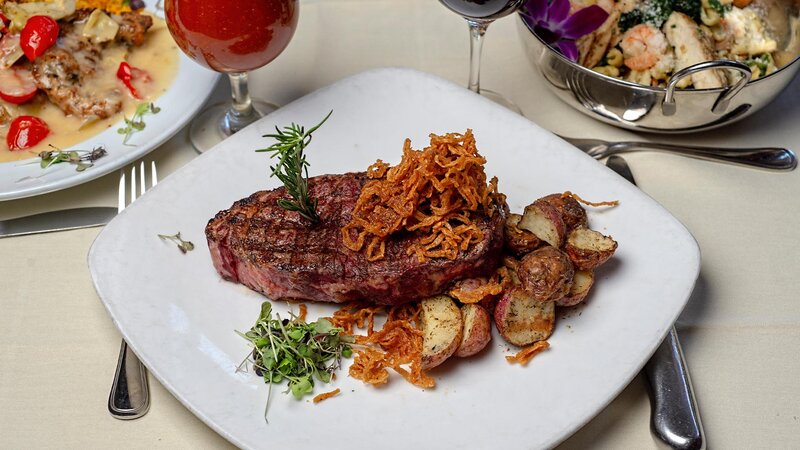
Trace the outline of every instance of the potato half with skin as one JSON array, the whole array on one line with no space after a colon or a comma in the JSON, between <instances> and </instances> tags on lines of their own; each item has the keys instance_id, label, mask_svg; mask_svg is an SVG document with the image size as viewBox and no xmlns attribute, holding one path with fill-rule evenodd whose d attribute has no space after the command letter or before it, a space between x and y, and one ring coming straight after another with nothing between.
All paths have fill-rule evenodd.
<instances>
[{"instance_id":1,"label":"potato half with skin","mask_svg":"<svg viewBox=\"0 0 800 450\"><path fill-rule=\"evenodd\" d=\"M505 248L513 254L517 256L521 256L534 250L544 244L543 241L530 231L519 228L519 223L523 216L519 214L510 213L507 217L504 228L505 233L504 238Z\"/></svg>"},{"instance_id":2,"label":"potato half with skin","mask_svg":"<svg viewBox=\"0 0 800 450\"><path fill-rule=\"evenodd\" d=\"M534 251L524 256L521 260L516 271L523 289L534 299L541 302L546 302L556 300L568 294L574 273L574 267L568 256L563 252L553 247L548 246Z\"/></svg>"},{"instance_id":3,"label":"potato half with skin","mask_svg":"<svg viewBox=\"0 0 800 450\"><path fill-rule=\"evenodd\" d=\"M542 302L535 299L524 290L520 288L510 289L499 301L494 312L494 319L498 330L505 340L511 344L519 346L525 346L548 338L552 333L555 322L555 302Z\"/></svg>"},{"instance_id":4,"label":"potato half with skin","mask_svg":"<svg viewBox=\"0 0 800 450\"><path fill-rule=\"evenodd\" d=\"M467 357L476 354L485 348L487 344L491 341L491 319L488 311L478 304L466 304L461 307L461 311L463 326L463 332L461 341L455 353L459 357Z\"/></svg>"},{"instance_id":5,"label":"potato half with skin","mask_svg":"<svg viewBox=\"0 0 800 450\"><path fill-rule=\"evenodd\" d=\"M573 280L567 295L555 301L557 306L561 306L565 307L574 306L584 301L594 283L594 274L592 271L584 270L577 270L573 276Z\"/></svg>"},{"instance_id":6,"label":"potato half with skin","mask_svg":"<svg viewBox=\"0 0 800 450\"><path fill-rule=\"evenodd\" d=\"M451 298L445 295L439 295L421 301L420 321L423 335L422 362L422 369L430 369L439 365L455 353L461 342L463 331L463 324L461 310Z\"/></svg>"},{"instance_id":7,"label":"potato half with skin","mask_svg":"<svg viewBox=\"0 0 800 450\"><path fill-rule=\"evenodd\" d=\"M559 212L564 222L568 232L579 227L586 227L588 222L586 210L583 207L575 198L569 195L555 193L541 198L546 201L556 208Z\"/></svg>"},{"instance_id":8,"label":"potato half with skin","mask_svg":"<svg viewBox=\"0 0 800 450\"><path fill-rule=\"evenodd\" d=\"M566 239L567 229L560 212L552 204L545 200L540 199L525 208L522 218L518 224L519 228L530 232L540 239L557 248L560 248Z\"/></svg>"},{"instance_id":9,"label":"potato half with skin","mask_svg":"<svg viewBox=\"0 0 800 450\"><path fill-rule=\"evenodd\" d=\"M613 239L598 232L587 228L579 228L574 230L570 233L565 246L565 252L577 268L583 270L590 270L597 267L612 257L618 245Z\"/></svg>"}]
</instances>

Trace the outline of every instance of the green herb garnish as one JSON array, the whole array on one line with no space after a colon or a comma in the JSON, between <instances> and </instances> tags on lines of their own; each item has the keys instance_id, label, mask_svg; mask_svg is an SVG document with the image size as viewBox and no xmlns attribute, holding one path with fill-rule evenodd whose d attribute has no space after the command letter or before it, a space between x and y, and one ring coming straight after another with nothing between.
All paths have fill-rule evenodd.
<instances>
[{"instance_id":1,"label":"green herb garnish","mask_svg":"<svg viewBox=\"0 0 800 450\"><path fill-rule=\"evenodd\" d=\"M769 67L772 62L770 55L765 53L759 56L744 60L743 63L749 66L753 67L757 67L760 71L762 75L766 74Z\"/></svg>"},{"instance_id":2,"label":"green herb garnish","mask_svg":"<svg viewBox=\"0 0 800 450\"><path fill-rule=\"evenodd\" d=\"M675 11L683 13L690 17L694 21L699 23L701 19L700 15L701 5L701 0L645 0L634 9L625 13L621 14L618 24L619 29L623 32L636 25L643 23L647 23L661 29L661 27L671 14Z\"/></svg>"},{"instance_id":3,"label":"green herb garnish","mask_svg":"<svg viewBox=\"0 0 800 450\"><path fill-rule=\"evenodd\" d=\"M135 133L143 130L146 126L143 117L147 114L155 114L159 113L161 109L150 102L138 104L133 116L129 120L126 116L124 119L126 126L118 129L117 132L124 135L123 144L128 145L129 138Z\"/></svg>"},{"instance_id":4,"label":"green herb garnish","mask_svg":"<svg viewBox=\"0 0 800 450\"><path fill-rule=\"evenodd\" d=\"M93 162L102 157L108 155L104 147L99 146L90 151L86 150L62 150L52 145L49 146L54 150L43 151L38 154L41 168L45 169L55 164L64 163L75 164L77 173L93 166Z\"/></svg>"},{"instance_id":5,"label":"green herb garnish","mask_svg":"<svg viewBox=\"0 0 800 450\"><path fill-rule=\"evenodd\" d=\"M273 383L280 383L287 379L288 385L286 393L290 392L298 400L313 392L315 380L325 383L330 382L335 371L341 368L341 357L350 357L352 353L350 344L354 343L353 336L344 335L342 329L333 327L329 321L323 318L311 323L307 323L290 313L291 319L281 319L279 315L272 316L272 305L268 302L263 302L257 323L246 333L236 332L251 343L255 349L239 367L249 362L269 386L269 392L265 409L265 422Z\"/></svg>"},{"instance_id":6,"label":"green herb garnish","mask_svg":"<svg viewBox=\"0 0 800 450\"><path fill-rule=\"evenodd\" d=\"M309 197L308 184L308 163L303 152L311 141L312 135L331 115L331 110L326 117L318 124L307 131L303 127L293 123L289 126L282 129L276 128L276 133L262 136L277 139L276 143L267 148L255 150L258 152L269 152L271 158L278 157L278 162L274 166L270 166L271 176L276 176L284 185L288 193L293 200L283 198L277 200L278 205L287 210L298 212L301 216L314 223L319 222L319 217L316 212L317 200Z\"/></svg>"},{"instance_id":7,"label":"green herb garnish","mask_svg":"<svg viewBox=\"0 0 800 450\"><path fill-rule=\"evenodd\" d=\"M177 246L180 251L184 254L194 249L194 245L193 242L182 240L180 231L174 235L166 235L158 234L158 237L165 241L168 240L174 242Z\"/></svg>"}]
</instances>

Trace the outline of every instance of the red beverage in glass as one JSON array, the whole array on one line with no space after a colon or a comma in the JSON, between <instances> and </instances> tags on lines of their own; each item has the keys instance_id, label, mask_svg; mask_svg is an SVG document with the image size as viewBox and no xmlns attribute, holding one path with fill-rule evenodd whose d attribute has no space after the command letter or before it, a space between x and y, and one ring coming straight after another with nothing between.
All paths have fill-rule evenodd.
<instances>
[{"instance_id":1,"label":"red beverage in glass","mask_svg":"<svg viewBox=\"0 0 800 450\"><path fill-rule=\"evenodd\" d=\"M299 0L165 0L166 21L171 34L183 52L195 61L215 71L226 73L231 83L232 103L212 105L192 121L189 132L190 140L197 151L203 152L278 107L266 102L252 101L249 96L247 72L261 67L271 62L286 48L294 34L298 20Z\"/></svg>"},{"instance_id":2,"label":"red beverage in glass","mask_svg":"<svg viewBox=\"0 0 800 450\"><path fill-rule=\"evenodd\" d=\"M296 28L298 19L298 5L296 0L167 0L165 7L168 26L176 41L186 54L199 63L219 72L246 72L263 66L275 59L286 47L290 41Z\"/></svg>"}]
</instances>

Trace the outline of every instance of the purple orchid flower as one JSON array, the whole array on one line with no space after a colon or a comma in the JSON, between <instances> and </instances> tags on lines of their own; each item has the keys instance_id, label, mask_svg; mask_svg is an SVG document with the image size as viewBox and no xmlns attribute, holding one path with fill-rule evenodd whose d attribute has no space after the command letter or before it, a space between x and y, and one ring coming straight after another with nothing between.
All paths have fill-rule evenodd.
<instances>
[{"instance_id":1,"label":"purple orchid flower","mask_svg":"<svg viewBox=\"0 0 800 450\"><path fill-rule=\"evenodd\" d=\"M578 61L579 53L575 41L581 37L594 31L603 24L609 15L605 10L595 4L577 11L569 16L570 5L569 0L527 0L520 12L523 19L543 41L557 50L572 61Z\"/></svg>"}]
</instances>

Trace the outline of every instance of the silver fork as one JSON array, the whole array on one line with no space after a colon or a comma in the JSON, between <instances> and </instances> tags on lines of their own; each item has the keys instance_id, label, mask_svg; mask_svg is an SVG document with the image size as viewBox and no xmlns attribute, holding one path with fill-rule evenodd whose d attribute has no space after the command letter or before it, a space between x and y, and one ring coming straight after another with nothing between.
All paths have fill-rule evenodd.
<instances>
[{"instance_id":1,"label":"silver fork","mask_svg":"<svg viewBox=\"0 0 800 450\"><path fill-rule=\"evenodd\" d=\"M126 420L139 418L148 412L150 402L147 370L123 339L122 341L114 378L108 401L108 409L112 416L118 419ZM123 169L120 176L119 189L118 212L122 211L126 206L126 175ZM137 170L135 164L130 170L130 203L137 199ZM141 161L139 173L139 196L143 195L147 189L145 163ZM157 172L155 162L151 162L151 188L157 184Z\"/></svg>"}]
</instances>

